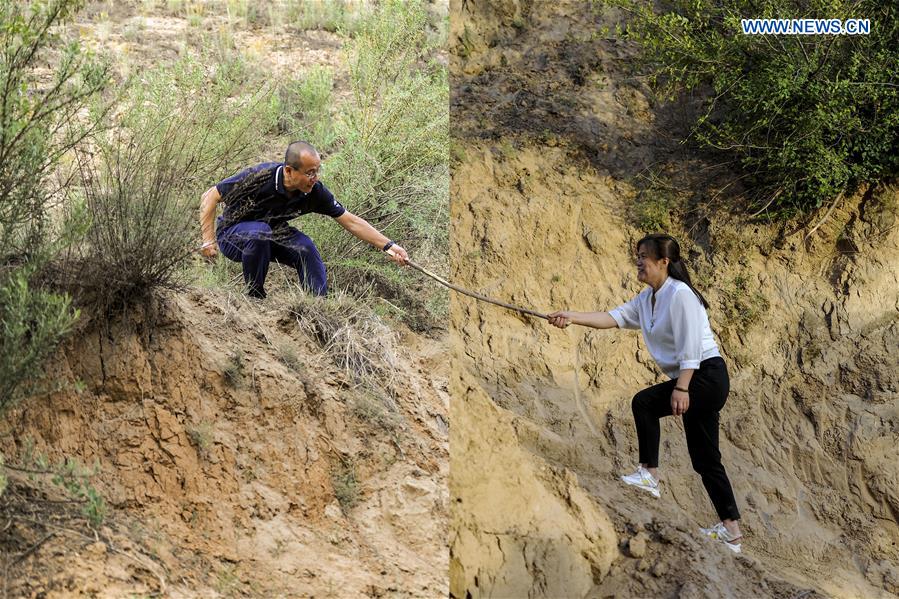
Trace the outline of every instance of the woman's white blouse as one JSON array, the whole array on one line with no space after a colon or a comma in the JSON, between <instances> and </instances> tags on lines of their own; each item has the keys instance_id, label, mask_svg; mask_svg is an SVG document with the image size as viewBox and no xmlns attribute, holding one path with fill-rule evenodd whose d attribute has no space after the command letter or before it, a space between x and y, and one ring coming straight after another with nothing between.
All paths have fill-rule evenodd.
<instances>
[{"instance_id":1,"label":"woman's white blouse","mask_svg":"<svg viewBox=\"0 0 899 599\"><path fill-rule=\"evenodd\" d=\"M673 379L678 377L682 369L699 369L700 361L720 355L710 327L707 312L699 299L687 284L669 276L656 293L655 309L652 304L652 288L648 287L632 300L610 311L612 317L622 329L641 329L650 353L663 372Z\"/></svg>"}]
</instances>

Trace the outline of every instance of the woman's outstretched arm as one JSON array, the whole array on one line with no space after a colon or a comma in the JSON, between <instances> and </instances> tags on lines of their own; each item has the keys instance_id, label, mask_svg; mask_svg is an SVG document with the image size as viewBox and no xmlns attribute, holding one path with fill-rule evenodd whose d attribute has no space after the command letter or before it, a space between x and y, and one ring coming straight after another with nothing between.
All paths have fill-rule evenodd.
<instances>
[{"instance_id":1,"label":"woman's outstretched arm","mask_svg":"<svg viewBox=\"0 0 899 599\"><path fill-rule=\"evenodd\" d=\"M565 328L571 324L575 324L600 329L616 328L618 325L614 318L607 312L585 312L563 311L557 311L548 315L551 324L560 328Z\"/></svg>"}]
</instances>

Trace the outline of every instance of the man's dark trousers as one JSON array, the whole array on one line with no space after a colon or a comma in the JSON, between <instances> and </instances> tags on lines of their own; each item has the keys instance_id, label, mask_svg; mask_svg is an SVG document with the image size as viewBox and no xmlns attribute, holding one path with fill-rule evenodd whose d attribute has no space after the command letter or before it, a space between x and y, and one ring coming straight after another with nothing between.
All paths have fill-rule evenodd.
<instances>
[{"instance_id":1,"label":"man's dark trousers","mask_svg":"<svg viewBox=\"0 0 899 599\"><path fill-rule=\"evenodd\" d=\"M271 260L294 267L297 271L300 284L314 295L325 295L327 289L325 265L313 241L307 236L296 229L285 225L273 230L267 223L256 221L244 221L217 230L217 243L222 252L228 259L242 263L244 279L249 294L255 297L265 297L264 284Z\"/></svg>"},{"instance_id":2,"label":"man's dark trousers","mask_svg":"<svg viewBox=\"0 0 899 599\"><path fill-rule=\"evenodd\" d=\"M721 460L719 448L719 412L725 404L730 389L728 372L724 360L718 356L703 361L693 375L689 387L690 402L688 409L682 416L689 453L694 470L699 474L720 519L740 519L731 485ZM638 437L639 461L651 468L658 467L660 436L660 418L672 415L671 396L677 381L671 380L642 390L633 397L632 408Z\"/></svg>"}]
</instances>

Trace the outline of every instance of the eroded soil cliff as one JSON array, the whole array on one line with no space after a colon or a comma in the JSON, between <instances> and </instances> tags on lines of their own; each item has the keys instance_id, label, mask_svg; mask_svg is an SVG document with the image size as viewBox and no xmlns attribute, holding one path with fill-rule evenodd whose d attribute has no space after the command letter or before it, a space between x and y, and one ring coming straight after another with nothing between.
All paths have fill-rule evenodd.
<instances>
[{"instance_id":1,"label":"eroded soil cliff","mask_svg":"<svg viewBox=\"0 0 899 599\"><path fill-rule=\"evenodd\" d=\"M440 343L405 331L398 340L396 370L376 384L362 384L332 360L307 333L289 305L265 305L227 292L198 291L166 294L152 312L135 311L124 321L83 332L57 354L48 379L64 382L64 389L25 401L10 414L2 449L9 463L24 461L28 455L45 455L52 464L69 457L97 467L94 483L110 510L96 534L84 529L83 522L51 529L56 534L10 570L6 585L11 596L120 596L150 594L169 596L436 596L446 593L447 546L447 370ZM2 536L11 556L42 540L43 526L15 517ZM39 493L32 510L55 496L36 492L49 486L15 477L4 500ZM45 509L45 522L56 522Z\"/></svg>"},{"instance_id":2,"label":"eroded soil cliff","mask_svg":"<svg viewBox=\"0 0 899 599\"><path fill-rule=\"evenodd\" d=\"M690 99L661 107L628 66L634 49L612 38L592 35L615 17L582 2L458 2L452 5L454 154L452 222L454 280L470 288L537 309L608 310L640 291L632 256L651 194L669 194L661 219L681 242L697 283L711 303L710 318L730 368L732 391L721 417L722 451L743 514L744 554L738 557L699 537L696 530L717 520L698 476L692 471L680 422L666 418L662 428L663 494L660 501L622 485L617 476L634 468L637 447L629 400L641 388L662 380L637 332L555 329L542 322L456 296L452 308L454 353L451 474L452 517L451 592L456 596L722 597L886 597L899 593L899 492L895 450L899 436L899 236L899 190L890 186L866 189L841 202L811 237L807 223L772 224L750 218L739 202L735 176L677 141L691 112Z\"/></svg>"}]
</instances>

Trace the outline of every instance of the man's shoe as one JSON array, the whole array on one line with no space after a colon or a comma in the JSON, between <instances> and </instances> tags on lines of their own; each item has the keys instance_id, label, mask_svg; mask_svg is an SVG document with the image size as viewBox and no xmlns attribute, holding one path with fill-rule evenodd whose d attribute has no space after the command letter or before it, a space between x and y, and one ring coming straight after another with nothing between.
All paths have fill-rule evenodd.
<instances>
[{"instance_id":1,"label":"man's shoe","mask_svg":"<svg viewBox=\"0 0 899 599\"><path fill-rule=\"evenodd\" d=\"M733 536L728 531L721 521L709 528L700 528L700 532L704 535L714 540L721 541L729 549L735 553L741 553L742 549L741 547L742 535Z\"/></svg>"},{"instance_id":2,"label":"man's shoe","mask_svg":"<svg viewBox=\"0 0 899 599\"><path fill-rule=\"evenodd\" d=\"M660 496L659 482L643 467L639 466L637 471L633 474L620 476L625 483L645 490L651 493L654 497L659 498Z\"/></svg>"}]
</instances>

